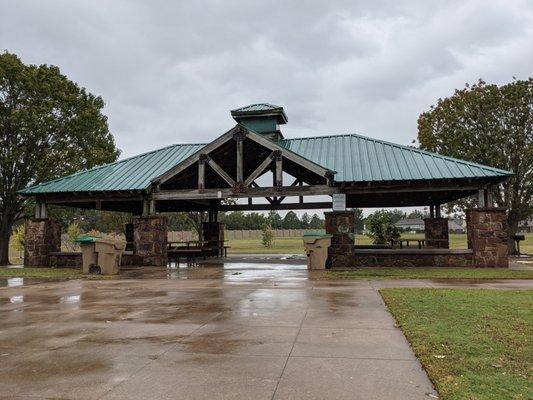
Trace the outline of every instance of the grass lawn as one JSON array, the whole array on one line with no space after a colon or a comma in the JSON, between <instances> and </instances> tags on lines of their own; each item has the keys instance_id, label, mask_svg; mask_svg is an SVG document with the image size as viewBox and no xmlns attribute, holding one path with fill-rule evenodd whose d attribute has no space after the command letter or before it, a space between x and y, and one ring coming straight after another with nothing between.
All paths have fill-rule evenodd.
<instances>
[{"instance_id":1,"label":"grass lawn","mask_svg":"<svg viewBox=\"0 0 533 400\"><path fill-rule=\"evenodd\" d=\"M503 268L429 268L420 268L416 267L410 268L387 268L389 267L377 268L360 268L348 271L326 271L324 275L325 279L533 279L533 270L511 270Z\"/></svg>"},{"instance_id":2,"label":"grass lawn","mask_svg":"<svg viewBox=\"0 0 533 400\"><path fill-rule=\"evenodd\" d=\"M531 375L533 364L533 291L508 291L472 289L468 290L448 289L385 289L380 291L388 306L435 385L442 399L447 400L480 399L533 399L533 383Z\"/></svg>"},{"instance_id":3,"label":"grass lawn","mask_svg":"<svg viewBox=\"0 0 533 400\"><path fill-rule=\"evenodd\" d=\"M77 279L81 278L86 279L107 279L111 276L97 275L84 275L81 270L72 268L0 268L0 278L9 278L13 277L47 279L57 280L68 279Z\"/></svg>"},{"instance_id":4,"label":"grass lawn","mask_svg":"<svg viewBox=\"0 0 533 400\"><path fill-rule=\"evenodd\" d=\"M270 248L263 247L260 239L253 239L231 240L227 243L230 247L229 254L282 254L286 253L295 254L303 254L304 250L302 238L297 237L274 238L274 245ZM466 234L450 234L450 248L455 249L467 249L467 243ZM526 235L526 240L521 243L521 251L524 253L533 254L533 232ZM370 238L364 235L356 235L356 243L362 245L370 245L372 242ZM418 238L423 237L423 234L403 234L402 237L407 238Z\"/></svg>"}]
</instances>

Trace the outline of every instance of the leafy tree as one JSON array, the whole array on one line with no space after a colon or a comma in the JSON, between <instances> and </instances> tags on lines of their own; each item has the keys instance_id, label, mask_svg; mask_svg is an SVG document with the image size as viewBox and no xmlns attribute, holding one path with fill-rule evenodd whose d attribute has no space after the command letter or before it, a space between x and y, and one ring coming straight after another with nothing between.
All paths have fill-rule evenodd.
<instances>
[{"instance_id":1,"label":"leafy tree","mask_svg":"<svg viewBox=\"0 0 533 400\"><path fill-rule=\"evenodd\" d=\"M300 227L300 221L296 213L292 211L289 211L285 216L283 220L283 226L282 224L283 229L299 229Z\"/></svg>"},{"instance_id":2,"label":"leafy tree","mask_svg":"<svg viewBox=\"0 0 533 400\"><path fill-rule=\"evenodd\" d=\"M269 224L265 224L262 229L262 244L263 246L268 248L272 247L274 238L274 234L272 230L272 228Z\"/></svg>"},{"instance_id":3,"label":"leafy tree","mask_svg":"<svg viewBox=\"0 0 533 400\"><path fill-rule=\"evenodd\" d=\"M309 227L311 218L307 212L305 212L302 216L300 222L301 220L301 228L304 229L308 229Z\"/></svg>"},{"instance_id":4,"label":"leafy tree","mask_svg":"<svg viewBox=\"0 0 533 400\"><path fill-rule=\"evenodd\" d=\"M24 201L18 197L17 191L29 185L38 183L116 160L119 154L107 124L107 119L102 113L104 103L102 99L88 92L61 74L58 67L45 65L26 65L14 54L4 52L0 57L0 265L9 264L8 253L9 239L14 223L22 217Z\"/></svg>"},{"instance_id":5,"label":"leafy tree","mask_svg":"<svg viewBox=\"0 0 533 400\"><path fill-rule=\"evenodd\" d=\"M276 210L270 210L268 214L267 219L273 229L282 229L283 224L283 220Z\"/></svg>"},{"instance_id":6,"label":"leafy tree","mask_svg":"<svg viewBox=\"0 0 533 400\"><path fill-rule=\"evenodd\" d=\"M366 222L367 228L369 232L368 234L373 240L374 244L388 244L394 239L398 239L400 236L400 232L398 228L394 226L393 217L394 214L385 210L381 210L375 212L367 217Z\"/></svg>"},{"instance_id":7,"label":"leafy tree","mask_svg":"<svg viewBox=\"0 0 533 400\"><path fill-rule=\"evenodd\" d=\"M451 97L438 100L437 104L418 118L418 137L421 148L442 154L512 171L514 175L511 179L499 187L495 199L496 206L508 208L508 223L511 236L517 232L519 221L527 218L533 214L533 77L526 80L517 80L499 87L480 80L475 84L456 91ZM453 204L460 210L470 206L472 202L464 201ZM510 240L510 251L515 252L514 241Z\"/></svg>"},{"instance_id":8,"label":"leafy tree","mask_svg":"<svg viewBox=\"0 0 533 400\"><path fill-rule=\"evenodd\" d=\"M422 211L417 209L409 213L406 218L411 219L424 219L429 217L429 213L428 215L427 211Z\"/></svg>"},{"instance_id":9,"label":"leafy tree","mask_svg":"<svg viewBox=\"0 0 533 400\"><path fill-rule=\"evenodd\" d=\"M356 232L362 232L364 229L364 225L363 210L358 208L356 208L352 210L354 212L355 216L355 228Z\"/></svg>"},{"instance_id":10,"label":"leafy tree","mask_svg":"<svg viewBox=\"0 0 533 400\"><path fill-rule=\"evenodd\" d=\"M310 228L313 229L324 229L325 227L325 221L322 219L315 213L311 218L309 225Z\"/></svg>"}]
</instances>

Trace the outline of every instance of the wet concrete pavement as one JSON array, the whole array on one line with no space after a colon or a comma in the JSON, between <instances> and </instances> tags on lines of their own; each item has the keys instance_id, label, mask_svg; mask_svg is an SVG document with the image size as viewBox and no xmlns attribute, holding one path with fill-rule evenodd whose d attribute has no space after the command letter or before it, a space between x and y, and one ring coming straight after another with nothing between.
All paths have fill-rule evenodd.
<instances>
[{"instance_id":1,"label":"wet concrete pavement","mask_svg":"<svg viewBox=\"0 0 533 400\"><path fill-rule=\"evenodd\" d=\"M126 271L120 279L97 281L71 281L40 283L19 281L0 289L0 398L125 399L427 399L437 395L405 339L386 308L377 289L388 286L416 286L448 287L450 283L429 281L327 281L318 279L319 273L308 273L303 266L283 264L254 264L236 262L226 265L187 269L139 269ZM508 288L519 287L523 282L500 282ZM478 282L478 288L499 283Z\"/></svg>"}]
</instances>

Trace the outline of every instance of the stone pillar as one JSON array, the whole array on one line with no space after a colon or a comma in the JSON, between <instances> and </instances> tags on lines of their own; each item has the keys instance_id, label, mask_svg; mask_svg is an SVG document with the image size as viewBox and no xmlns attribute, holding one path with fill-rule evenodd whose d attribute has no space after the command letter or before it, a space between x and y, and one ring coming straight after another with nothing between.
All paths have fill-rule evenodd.
<instances>
[{"instance_id":1,"label":"stone pillar","mask_svg":"<svg viewBox=\"0 0 533 400\"><path fill-rule=\"evenodd\" d=\"M449 248L449 241L448 218L424 218L426 244L432 247ZM429 240L431 239L445 239L446 242L439 241L439 242Z\"/></svg>"},{"instance_id":2,"label":"stone pillar","mask_svg":"<svg viewBox=\"0 0 533 400\"><path fill-rule=\"evenodd\" d=\"M24 263L25 267L48 267L50 263L50 252L61 252L61 229L60 222L47 218L41 219L30 219L26 220L25 227Z\"/></svg>"},{"instance_id":3,"label":"stone pillar","mask_svg":"<svg viewBox=\"0 0 533 400\"><path fill-rule=\"evenodd\" d=\"M502 208L475 208L466 210L466 222L467 228L468 248L473 249L473 267L491 267L508 268L508 231L506 209Z\"/></svg>"},{"instance_id":4,"label":"stone pillar","mask_svg":"<svg viewBox=\"0 0 533 400\"><path fill-rule=\"evenodd\" d=\"M168 261L167 250L167 220L166 216L153 215L149 216L138 216L133 218L133 229L134 255L135 263L141 266L166 266Z\"/></svg>"},{"instance_id":5,"label":"stone pillar","mask_svg":"<svg viewBox=\"0 0 533 400\"><path fill-rule=\"evenodd\" d=\"M219 222L203 222L202 225L203 241L217 241L224 240L224 224Z\"/></svg>"},{"instance_id":6,"label":"stone pillar","mask_svg":"<svg viewBox=\"0 0 533 400\"><path fill-rule=\"evenodd\" d=\"M332 235L331 241L331 245L328 250L328 259L332 268L340 268L338 269L350 268L355 262L354 246L355 236L355 214L350 211L332 212L325 212L325 217L326 233Z\"/></svg>"},{"instance_id":7,"label":"stone pillar","mask_svg":"<svg viewBox=\"0 0 533 400\"><path fill-rule=\"evenodd\" d=\"M224 224L219 222L202 222L202 228L203 240L209 242L212 246L216 246L219 241L224 241ZM213 255L219 256L221 253L214 250Z\"/></svg>"}]
</instances>

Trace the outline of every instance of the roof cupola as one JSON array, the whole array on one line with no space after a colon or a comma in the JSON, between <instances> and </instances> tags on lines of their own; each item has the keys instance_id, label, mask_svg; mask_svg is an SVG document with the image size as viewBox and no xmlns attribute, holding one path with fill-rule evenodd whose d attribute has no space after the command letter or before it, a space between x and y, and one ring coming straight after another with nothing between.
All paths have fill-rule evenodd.
<instances>
[{"instance_id":1,"label":"roof cupola","mask_svg":"<svg viewBox=\"0 0 533 400\"><path fill-rule=\"evenodd\" d=\"M288 123L288 118L284 111L283 107L266 103L261 103L259 104L254 104L231 110L231 115L237 122L242 124L247 128L268 138L271 140L276 141L284 138L279 128L279 125Z\"/></svg>"}]
</instances>

